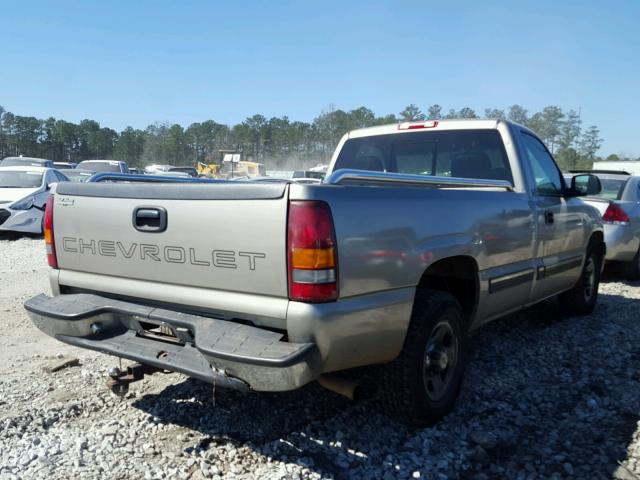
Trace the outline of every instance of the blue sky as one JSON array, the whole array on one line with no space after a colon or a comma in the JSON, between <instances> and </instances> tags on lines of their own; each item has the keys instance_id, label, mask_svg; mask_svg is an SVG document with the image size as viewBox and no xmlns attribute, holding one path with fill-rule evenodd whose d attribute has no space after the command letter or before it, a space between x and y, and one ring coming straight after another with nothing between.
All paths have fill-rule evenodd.
<instances>
[{"instance_id":1,"label":"blue sky","mask_svg":"<svg viewBox=\"0 0 640 480\"><path fill-rule=\"evenodd\" d=\"M255 113L309 121L330 105L347 110L365 105L378 114L396 113L411 102L425 109L435 102L447 109L469 106L480 112L486 107L504 108L517 102L534 111L552 103L566 109L581 109L585 125L598 124L606 141L601 152L640 155L640 136L637 132L640 101L640 0L587 1L522 1L462 0L455 2L405 1L384 2L334 1L265 2L155 1L73 2L4 2L0 14L0 105L17 114L60 118L75 122L89 117L117 130L129 125L141 128L157 120L187 124L208 119L234 124Z\"/></svg>"}]
</instances>

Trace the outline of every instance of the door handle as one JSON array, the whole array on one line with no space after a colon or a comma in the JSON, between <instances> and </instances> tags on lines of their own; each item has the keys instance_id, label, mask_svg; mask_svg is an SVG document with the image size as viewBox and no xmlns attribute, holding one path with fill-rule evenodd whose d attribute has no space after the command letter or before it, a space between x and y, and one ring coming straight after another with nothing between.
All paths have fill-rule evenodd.
<instances>
[{"instance_id":1,"label":"door handle","mask_svg":"<svg viewBox=\"0 0 640 480\"><path fill-rule=\"evenodd\" d=\"M161 207L153 207L141 206L135 208L133 214L133 225L136 230L143 232L148 232L157 233L165 231L167 227L167 213L165 209Z\"/></svg>"},{"instance_id":2,"label":"door handle","mask_svg":"<svg viewBox=\"0 0 640 480\"><path fill-rule=\"evenodd\" d=\"M544 219L546 224L553 224L554 222L554 214L552 211L548 210L544 212Z\"/></svg>"}]
</instances>

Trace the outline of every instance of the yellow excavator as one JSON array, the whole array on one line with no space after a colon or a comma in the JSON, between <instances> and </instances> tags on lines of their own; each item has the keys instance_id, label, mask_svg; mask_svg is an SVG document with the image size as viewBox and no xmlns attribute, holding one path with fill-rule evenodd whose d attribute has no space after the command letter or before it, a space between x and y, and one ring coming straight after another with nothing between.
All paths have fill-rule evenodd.
<instances>
[{"instance_id":1,"label":"yellow excavator","mask_svg":"<svg viewBox=\"0 0 640 480\"><path fill-rule=\"evenodd\" d=\"M219 179L228 179L245 177L266 176L266 171L265 166L261 163L243 160L243 155L242 150L219 150L219 161L214 163L207 164L202 162L198 162L197 169L199 175Z\"/></svg>"}]
</instances>

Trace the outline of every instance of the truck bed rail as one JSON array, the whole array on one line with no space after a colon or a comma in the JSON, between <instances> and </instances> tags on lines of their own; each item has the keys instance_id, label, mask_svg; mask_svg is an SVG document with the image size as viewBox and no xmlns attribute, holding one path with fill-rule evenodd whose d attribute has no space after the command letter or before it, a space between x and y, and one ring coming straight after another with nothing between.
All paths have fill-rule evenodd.
<instances>
[{"instance_id":1,"label":"truck bed rail","mask_svg":"<svg viewBox=\"0 0 640 480\"><path fill-rule=\"evenodd\" d=\"M87 181L87 183L108 182L132 182L155 183L226 183L226 180L189 177L177 177L157 175L130 174L122 173L102 172L92 175Z\"/></svg>"},{"instance_id":2,"label":"truck bed rail","mask_svg":"<svg viewBox=\"0 0 640 480\"><path fill-rule=\"evenodd\" d=\"M423 185L435 188L502 188L509 191L513 191L513 186L510 182L502 180L478 179L473 179L453 177L419 175L346 169L342 169L334 172L325 179L324 183L335 185L347 183L361 183L384 184L388 183L410 185Z\"/></svg>"}]
</instances>

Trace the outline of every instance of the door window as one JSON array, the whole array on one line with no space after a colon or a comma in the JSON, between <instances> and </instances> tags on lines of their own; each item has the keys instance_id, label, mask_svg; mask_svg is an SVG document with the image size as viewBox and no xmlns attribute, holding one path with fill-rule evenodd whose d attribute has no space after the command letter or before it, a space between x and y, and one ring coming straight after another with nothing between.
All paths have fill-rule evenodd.
<instances>
[{"instance_id":1,"label":"door window","mask_svg":"<svg viewBox=\"0 0 640 480\"><path fill-rule=\"evenodd\" d=\"M48 186L53 183L55 183L58 181L53 171L54 170L48 170L45 175L45 185Z\"/></svg>"},{"instance_id":2,"label":"door window","mask_svg":"<svg viewBox=\"0 0 640 480\"><path fill-rule=\"evenodd\" d=\"M555 162L542 142L533 136L523 132L522 137L524 146L535 180L536 191L539 195L546 196L558 196L562 194L563 188L563 184L560 172Z\"/></svg>"},{"instance_id":3,"label":"door window","mask_svg":"<svg viewBox=\"0 0 640 480\"><path fill-rule=\"evenodd\" d=\"M56 178L56 181L60 182L63 181L68 181L68 178L64 175L56 171L53 172Z\"/></svg>"}]
</instances>

